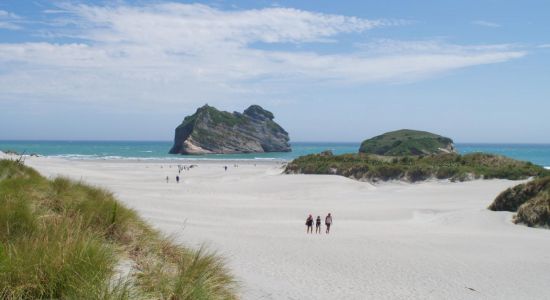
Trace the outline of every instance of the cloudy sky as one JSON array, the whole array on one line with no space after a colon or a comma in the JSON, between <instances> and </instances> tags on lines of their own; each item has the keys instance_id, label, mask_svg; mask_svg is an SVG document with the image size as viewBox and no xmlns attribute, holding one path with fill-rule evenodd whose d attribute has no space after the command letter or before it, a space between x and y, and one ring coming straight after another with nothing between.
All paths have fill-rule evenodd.
<instances>
[{"instance_id":1,"label":"cloudy sky","mask_svg":"<svg viewBox=\"0 0 550 300\"><path fill-rule=\"evenodd\" d=\"M81 140L172 140L174 129L184 117L206 103L228 111L241 111L251 104L259 104L275 113L276 120L290 132L292 141L358 141L385 131L403 128L428 130L449 136L460 142L550 142L550 2L542 0L510 1L482 0L450 1L431 0L415 1L217 1L203 2L169 1L38 1L1 0L0 8L0 139Z\"/></svg>"}]
</instances>

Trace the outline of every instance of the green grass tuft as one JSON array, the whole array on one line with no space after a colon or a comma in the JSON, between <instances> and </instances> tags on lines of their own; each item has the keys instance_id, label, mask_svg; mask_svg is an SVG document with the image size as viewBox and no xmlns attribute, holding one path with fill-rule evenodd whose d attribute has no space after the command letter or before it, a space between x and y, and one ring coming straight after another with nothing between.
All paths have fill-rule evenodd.
<instances>
[{"instance_id":1,"label":"green grass tuft","mask_svg":"<svg viewBox=\"0 0 550 300\"><path fill-rule=\"evenodd\" d=\"M236 284L219 256L200 251L193 251L177 245L154 230L139 218L136 213L118 202L110 192L64 178L49 180L42 177L35 171L16 161L0 160L0 251L0 299L236 299ZM127 276L117 276L116 267L122 259L131 260L134 267Z\"/></svg>"}]
</instances>

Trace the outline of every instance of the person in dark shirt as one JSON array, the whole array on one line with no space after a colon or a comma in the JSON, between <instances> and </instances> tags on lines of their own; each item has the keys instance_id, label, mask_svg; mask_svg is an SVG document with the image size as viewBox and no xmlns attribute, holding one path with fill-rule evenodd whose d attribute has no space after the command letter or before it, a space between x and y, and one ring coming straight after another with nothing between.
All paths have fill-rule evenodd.
<instances>
[{"instance_id":1,"label":"person in dark shirt","mask_svg":"<svg viewBox=\"0 0 550 300\"><path fill-rule=\"evenodd\" d=\"M316 234L320 234L321 232L321 217L319 216L317 216L316 221Z\"/></svg>"},{"instance_id":2,"label":"person in dark shirt","mask_svg":"<svg viewBox=\"0 0 550 300\"><path fill-rule=\"evenodd\" d=\"M313 229L313 218L311 214L310 214L306 220L306 223L305 223L307 227L306 232L307 233L312 233Z\"/></svg>"}]
</instances>

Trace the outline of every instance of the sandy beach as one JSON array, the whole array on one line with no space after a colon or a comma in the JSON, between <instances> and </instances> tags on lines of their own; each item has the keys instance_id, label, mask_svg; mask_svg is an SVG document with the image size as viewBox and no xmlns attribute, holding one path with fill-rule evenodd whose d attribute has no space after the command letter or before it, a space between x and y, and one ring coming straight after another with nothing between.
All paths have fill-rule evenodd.
<instances>
[{"instance_id":1,"label":"sandy beach","mask_svg":"<svg viewBox=\"0 0 550 300\"><path fill-rule=\"evenodd\" d=\"M512 213L485 210L498 193L519 182L503 180L474 181L465 183L431 182L417 184L389 183L374 185L337 176L303 175L282 175L281 162L238 162L238 168L230 161L205 162L201 161L186 162L197 166L181 173L181 183L176 183L177 165L184 162L96 160L68 160L44 157L28 157L26 163L48 177L63 175L111 190L122 201L136 210L155 227L189 246L199 246L203 244L225 256L230 267L241 283L242 299L550 299L550 230L529 228L512 224ZM335 216L331 235L306 235L304 223L308 214L324 217L329 211Z\"/></svg>"}]
</instances>

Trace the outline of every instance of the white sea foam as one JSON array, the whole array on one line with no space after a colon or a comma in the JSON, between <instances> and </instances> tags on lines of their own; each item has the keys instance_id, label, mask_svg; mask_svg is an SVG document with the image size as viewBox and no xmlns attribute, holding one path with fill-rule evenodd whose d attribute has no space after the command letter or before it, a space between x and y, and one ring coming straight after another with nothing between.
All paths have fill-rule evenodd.
<instances>
[{"instance_id":1,"label":"white sea foam","mask_svg":"<svg viewBox=\"0 0 550 300\"><path fill-rule=\"evenodd\" d=\"M109 156L97 155L69 154L60 154L56 155L45 156L48 157L59 158L73 160L111 160L134 161L215 161L249 162L252 161L263 161L278 162L276 161L286 162L287 160L280 158L263 158L259 157L249 158L241 158L217 157L168 157L164 156L154 157L126 157L113 155Z\"/></svg>"}]
</instances>

